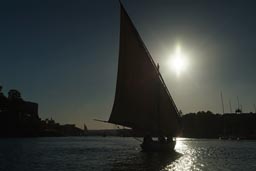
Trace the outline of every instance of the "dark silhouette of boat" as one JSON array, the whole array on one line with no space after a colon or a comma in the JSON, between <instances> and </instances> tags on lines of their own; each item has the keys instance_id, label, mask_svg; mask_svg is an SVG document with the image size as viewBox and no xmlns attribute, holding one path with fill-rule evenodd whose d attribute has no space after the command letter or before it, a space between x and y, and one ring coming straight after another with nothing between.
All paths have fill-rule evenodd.
<instances>
[{"instance_id":1,"label":"dark silhouette of boat","mask_svg":"<svg viewBox=\"0 0 256 171\"><path fill-rule=\"evenodd\" d=\"M180 117L176 106L171 96L159 71L159 65L156 65L153 60L145 45L123 6L120 1L121 11L120 34L119 51L118 72L117 77L116 90L114 103L110 117L108 122L111 123L127 127L132 128L134 132L138 132L144 139L141 145L143 151L173 151L175 144L174 136L176 136L180 126ZM153 140L153 137L157 137L159 140Z\"/></svg>"},{"instance_id":2,"label":"dark silhouette of boat","mask_svg":"<svg viewBox=\"0 0 256 171\"><path fill-rule=\"evenodd\" d=\"M154 141L152 140L151 142L147 142L144 137L144 140L142 144L140 145L143 151L150 152L172 152L174 150L176 143L177 142L172 140L174 139L168 140L162 141L162 142L158 140L159 141Z\"/></svg>"}]
</instances>

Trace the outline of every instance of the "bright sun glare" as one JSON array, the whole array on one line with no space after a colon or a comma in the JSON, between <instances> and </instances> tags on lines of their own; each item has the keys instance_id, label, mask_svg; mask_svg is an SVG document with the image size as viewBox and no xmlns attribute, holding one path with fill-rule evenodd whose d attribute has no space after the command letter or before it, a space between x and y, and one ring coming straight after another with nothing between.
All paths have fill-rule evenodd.
<instances>
[{"instance_id":1,"label":"bright sun glare","mask_svg":"<svg viewBox=\"0 0 256 171\"><path fill-rule=\"evenodd\" d=\"M171 68L175 71L177 76L180 76L181 73L187 69L188 62L186 58L186 54L185 56L183 52L182 54L181 48L178 44L177 46L174 53L171 57L171 59L169 63Z\"/></svg>"}]
</instances>

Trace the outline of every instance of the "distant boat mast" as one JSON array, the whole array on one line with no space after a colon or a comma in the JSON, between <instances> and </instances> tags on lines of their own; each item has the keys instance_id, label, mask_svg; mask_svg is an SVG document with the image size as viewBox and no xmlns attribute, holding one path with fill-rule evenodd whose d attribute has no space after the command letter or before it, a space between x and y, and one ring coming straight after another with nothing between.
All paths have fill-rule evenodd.
<instances>
[{"instance_id":1,"label":"distant boat mast","mask_svg":"<svg viewBox=\"0 0 256 171\"><path fill-rule=\"evenodd\" d=\"M240 105L239 98L237 95L237 104L238 104L237 108L235 112L238 114L241 114L242 112L242 105Z\"/></svg>"},{"instance_id":2,"label":"distant boat mast","mask_svg":"<svg viewBox=\"0 0 256 171\"><path fill-rule=\"evenodd\" d=\"M231 104L231 100L229 100L230 113L233 113Z\"/></svg>"},{"instance_id":3,"label":"distant boat mast","mask_svg":"<svg viewBox=\"0 0 256 171\"><path fill-rule=\"evenodd\" d=\"M238 95L237 98L238 108L236 109L242 110L241 107Z\"/></svg>"},{"instance_id":4,"label":"distant boat mast","mask_svg":"<svg viewBox=\"0 0 256 171\"><path fill-rule=\"evenodd\" d=\"M224 106L223 99L222 90L220 93L222 106L222 111L224 115Z\"/></svg>"}]
</instances>

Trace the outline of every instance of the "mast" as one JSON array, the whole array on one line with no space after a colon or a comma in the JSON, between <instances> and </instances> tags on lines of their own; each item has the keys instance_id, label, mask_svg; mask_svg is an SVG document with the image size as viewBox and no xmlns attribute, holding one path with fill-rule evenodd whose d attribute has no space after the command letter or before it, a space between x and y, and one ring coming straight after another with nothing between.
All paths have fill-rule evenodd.
<instances>
[{"instance_id":1,"label":"mast","mask_svg":"<svg viewBox=\"0 0 256 171\"><path fill-rule=\"evenodd\" d=\"M231 104L231 100L229 100L230 113L233 113Z\"/></svg>"},{"instance_id":2,"label":"mast","mask_svg":"<svg viewBox=\"0 0 256 171\"><path fill-rule=\"evenodd\" d=\"M222 90L220 93L222 106L222 114L224 114L224 105L223 101Z\"/></svg>"},{"instance_id":3,"label":"mast","mask_svg":"<svg viewBox=\"0 0 256 171\"><path fill-rule=\"evenodd\" d=\"M237 96L238 109L239 111L240 109L239 97Z\"/></svg>"}]
</instances>

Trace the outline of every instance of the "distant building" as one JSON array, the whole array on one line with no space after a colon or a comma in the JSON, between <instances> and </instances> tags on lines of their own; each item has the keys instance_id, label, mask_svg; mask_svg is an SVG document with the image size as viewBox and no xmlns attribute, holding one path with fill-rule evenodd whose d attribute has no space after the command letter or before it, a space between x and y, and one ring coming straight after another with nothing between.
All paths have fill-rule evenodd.
<instances>
[{"instance_id":1,"label":"distant building","mask_svg":"<svg viewBox=\"0 0 256 171\"><path fill-rule=\"evenodd\" d=\"M2 85L0 88L0 136L4 136L8 137L17 136L17 137L24 136L37 136L39 135L40 125L40 119L38 115L38 104L36 103L25 101L21 98L21 94L19 91L15 90L10 90L8 93L8 97L4 96L2 92Z\"/></svg>"},{"instance_id":2,"label":"distant building","mask_svg":"<svg viewBox=\"0 0 256 171\"><path fill-rule=\"evenodd\" d=\"M84 135L84 131L81 129L76 127L75 124L71 124L61 125L55 122L52 118L43 120L40 119L38 113L38 104L36 103L23 100L21 94L18 90L13 89L8 92L8 97L5 96L2 91L2 86L0 86L0 137L23 137L46 136L77 136Z\"/></svg>"}]
</instances>

